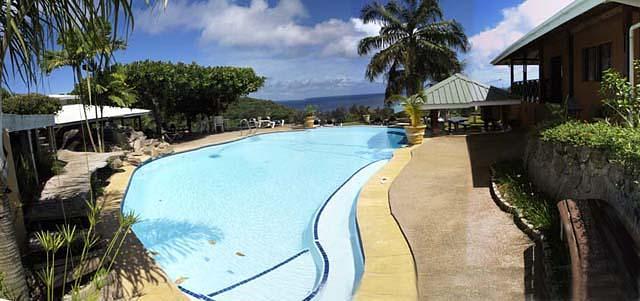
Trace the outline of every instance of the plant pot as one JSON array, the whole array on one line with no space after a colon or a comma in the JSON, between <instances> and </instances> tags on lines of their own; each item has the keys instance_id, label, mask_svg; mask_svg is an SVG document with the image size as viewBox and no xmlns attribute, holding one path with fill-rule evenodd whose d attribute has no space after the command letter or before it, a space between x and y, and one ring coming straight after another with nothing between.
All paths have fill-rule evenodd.
<instances>
[{"instance_id":1,"label":"plant pot","mask_svg":"<svg viewBox=\"0 0 640 301\"><path fill-rule=\"evenodd\" d=\"M307 116L305 119L304 127L307 128L314 128L314 126L315 116Z\"/></svg>"},{"instance_id":2,"label":"plant pot","mask_svg":"<svg viewBox=\"0 0 640 301\"><path fill-rule=\"evenodd\" d=\"M426 125L416 127L408 126L405 127L405 130L409 146L410 145L418 145L423 143L423 141L425 133Z\"/></svg>"}]
</instances>

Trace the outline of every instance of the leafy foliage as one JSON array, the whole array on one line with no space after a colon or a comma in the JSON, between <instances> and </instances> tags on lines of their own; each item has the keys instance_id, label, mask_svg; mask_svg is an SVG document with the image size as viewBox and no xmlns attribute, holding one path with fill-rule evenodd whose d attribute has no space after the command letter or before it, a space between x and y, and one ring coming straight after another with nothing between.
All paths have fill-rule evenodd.
<instances>
[{"instance_id":1,"label":"leafy foliage","mask_svg":"<svg viewBox=\"0 0 640 301\"><path fill-rule=\"evenodd\" d=\"M502 197L515 207L519 214L530 222L535 228L544 234L544 238L550 247L544 254L550 263L551 270L545 272L550 274L552 281L551 293L561 299L566 299L569 287L570 271L570 261L569 252L561 236L562 230L558 211L556 206L557 202L538 190L528 178L523 166L523 162L518 160L503 162L493 165L495 183Z\"/></svg>"},{"instance_id":2,"label":"leafy foliage","mask_svg":"<svg viewBox=\"0 0 640 301\"><path fill-rule=\"evenodd\" d=\"M362 9L361 16L365 24L374 23L381 25L381 29L378 35L367 37L361 40L358 47L358 54L367 55L379 50L371 59L366 72L366 77L372 81L384 74L388 75L388 88L386 92L387 96L402 93L403 88L407 89L407 94L411 95L419 92L424 82L429 79L439 81L462 69L462 65L457 56L457 51L466 52L469 48L469 42L460 23L454 20L445 20L437 0L405 0L401 1L390 1L385 4L376 1L367 5Z\"/></svg>"},{"instance_id":3,"label":"leafy foliage","mask_svg":"<svg viewBox=\"0 0 640 301\"><path fill-rule=\"evenodd\" d=\"M316 106L312 105L307 105L305 108L305 116L309 117L314 116L317 111L317 110Z\"/></svg>"},{"instance_id":4,"label":"leafy foliage","mask_svg":"<svg viewBox=\"0 0 640 301\"><path fill-rule=\"evenodd\" d=\"M3 113L24 115L51 114L55 114L63 108L56 99L41 94L31 93L33 94L15 95L3 100Z\"/></svg>"},{"instance_id":5,"label":"leafy foliage","mask_svg":"<svg viewBox=\"0 0 640 301\"><path fill-rule=\"evenodd\" d=\"M188 64L146 60L132 63L124 66L127 79L127 84L134 88L139 97L136 105L145 108L152 110L158 131L165 120L181 115L186 119L188 124L200 114L208 116L221 113L231 104L235 102L240 98L256 91L264 84L265 78L255 74L251 68L224 67L206 67L195 64Z\"/></svg>"},{"instance_id":6,"label":"leafy foliage","mask_svg":"<svg viewBox=\"0 0 640 301\"><path fill-rule=\"evenodd\" d=\"M494 165L495 177L495 181L499 191L512 205L516 207L523 217L530 221L536 229L546 231L552 230L554 221L558 218L555 203L538 191L528 179L526 172L522 167L522 162L517 161L515 162L505 162Z\"/></svg>"},{"instance_id":7,"label":"leafy foliage","mask_svg":"<svg viewBox=\"0 0 640 301\"><path fill-rule=\"evenodd\" d=\"M92 96L99 105L103 106L130 107L138 100L134 88L127 84L127 78L123 67L116 65L106 70L96 72L95 76L88 81L91 88ZM87 89L87 79L85 78L78 85L77 83L72 93L77 94L86 93Z\"/></svg>"},{"instance_id":8,"label":"leafy foliage","mask_svg":"<svg viewBox=\"0 0 640 301\"><path fill-rule=\"evenodd\" d=\"M246 97L242 97L238 101L233 103L228 106L224 113L225 118L232 120L238 120L252 118L269 116L273 120L282 119L291 122L296 114L295 110L285 106L269 100L263 100Z\"/></svg>"},{"instance_id":9,"label":"leafy foliage","mask_svg":"<svg viewBox=\"0 0 640 301\"><path fill-rule=\"evenodd\" d=\"M628 127L640 127L640 85L632 86L628 79L614 69L610 69L604 72L601 84L600 93L604 98L603 103L610 112L610 116L615 122L619 122ZM634 61L634 75L637 79L640 75L640 61Z\"/></svg>"},{"instance_id":10,"label":"leafy foliage","mask_svg":"<svg viewBox=\"0 0 640 301\"><path fill-rule=\"evenodd\" d=\"M422 93L407 97L399 95L392 96L389 100L392 101L399 101L404 108L405 113L408 115L411 121L411 126L414 127L420 126L422 123L422 106L425 102L424 97Z\"/></svg>"},{"instance_id":11,"label":"leafy foliage","mask_svg":"<svg viewBox=\"0 0 640 301\"><path fill-rule=\"evenodd\" d=\"M618 162L640 166L640 128L623 127L612 125L606 122L590 123L586 123L575 121L571 121L546 129L541 132L541 140L546 141L564 143L575 146L583 147L588 147L605 151L609 159Z\"/></svg>"}]
</instances>

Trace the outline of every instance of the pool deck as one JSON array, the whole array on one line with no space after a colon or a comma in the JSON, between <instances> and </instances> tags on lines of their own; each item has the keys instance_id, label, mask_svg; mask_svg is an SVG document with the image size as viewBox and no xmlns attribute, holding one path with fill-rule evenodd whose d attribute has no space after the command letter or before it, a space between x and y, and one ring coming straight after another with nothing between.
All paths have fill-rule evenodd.
<instances>
[{"instance_id":1,"label":"pool deck","mask_svg":"<svg viewBox=\"0 0 640 301\"><path fill-rule=\"evenodd\" d=\"M156 300L160 301L179 300L189 300L175 285L155 262L151 255L147 252L141 243L132 232L124 242L121 253L114 266L114 271L117 279L107 289L115 291L115 295L125 300ZM105 237L117 229L120 206L122 200L135 166L125 163L121 172L114 174L109 180L109 184L106 188L102 200L104 207L102 220L98 229ZM239 131L211 135L198 139L173 145L175 152L183 152L214 144L237 140L246 137L240 135ZM276 132L291 131L291 127L281 127L272 129L260 129L257 134Z\"/></svg>"},{"instance_id":2,"label":"pool deck","mask_svg":"<svg viewBox=\"0 0 640 301\"><path fill-rule=\"evenodd\" d=\"M392 182L410 161L412 148L405 148L396 150L393 158L375 175L368 181L362 189L358 198L357 211L357 218L365 261L364 266L364 272L354 300L360 301L379 300L416 300L418 295L415 265L411 251L399 226L391 213L388 195Z\"/></svg>"},{"instance_id":3,"label":"pool deck","mask_svg":"<svg viewBox=\"0 0 640 301\"><path fill-rule=\"evenodd\" d=\"M414 149L411 161L393 183L389 194L392 211L408 240L416 262L419 300L522 300L530 297L531 289L527 281L527 251L533 244L514 224L510 215L502 212L493 201L489 192L489 167L493 162L518 156L524 148L523 135L517 133L439 137L425 140L424 144ZM392 281L402 286L404 280Z\"/></svg>"}]
</instances>

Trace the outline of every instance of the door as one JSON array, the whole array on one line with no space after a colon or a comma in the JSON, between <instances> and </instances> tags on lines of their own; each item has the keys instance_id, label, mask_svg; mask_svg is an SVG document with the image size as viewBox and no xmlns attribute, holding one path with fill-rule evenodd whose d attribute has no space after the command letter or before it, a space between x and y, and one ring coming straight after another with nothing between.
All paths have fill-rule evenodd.
<instances>
[{"instance_id":1,"label":"door","mask_svg":"<svg viewBox=\"0 0 640 301\"><path fill-rule=\"evenodd\" d=\"M563 81L562 62L562 57L558 56L551 59L550 69L551 73L550 80L551 87L550 100L551 102L560 103L562 102L563 95L562 86Z\"/></svg>"}]
</instances>

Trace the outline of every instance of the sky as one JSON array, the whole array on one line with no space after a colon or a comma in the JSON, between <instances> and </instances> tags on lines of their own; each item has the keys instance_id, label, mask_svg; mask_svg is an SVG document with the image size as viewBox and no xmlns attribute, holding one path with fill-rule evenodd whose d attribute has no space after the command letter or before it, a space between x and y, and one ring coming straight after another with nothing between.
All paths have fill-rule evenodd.
<instances>
[{"instance_id":1,"label":"sky","mask_svg":"<svg viewBox=\"0 0 640 301\"><path fill-rule=\"evenodd\" d=\"M361 38L377 34L379 27L374 24L364 24L359 17L361 8L372 0L169 0L166 8L159 6L149 7L142 1L135 1L135 28L127 39L128 49L116 53L117 62L124 63L146 59L193 63L210 66L226 65L253 68L260 75L267 77L266 86L251 96L275 100L291 100L327 96L378 93L383 93L386 86L382 78L370 83L364 75L370 57L357 56L356 45ZM490 61L513 42L573 0L439 0L446 19L454 19L462 24L471 44L471 50L461 56L465 63L464 73L474 79L496 86L507 86L509 81L509 68L491 66ZM38 84L27 87L17 80L9 80L9 85L13 92L66 93L73 88L73 77L69 68L57 70Z\"/></svg>"}]
</instances>

